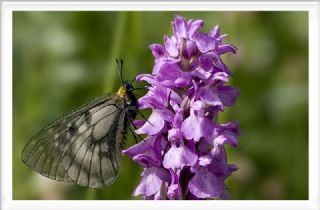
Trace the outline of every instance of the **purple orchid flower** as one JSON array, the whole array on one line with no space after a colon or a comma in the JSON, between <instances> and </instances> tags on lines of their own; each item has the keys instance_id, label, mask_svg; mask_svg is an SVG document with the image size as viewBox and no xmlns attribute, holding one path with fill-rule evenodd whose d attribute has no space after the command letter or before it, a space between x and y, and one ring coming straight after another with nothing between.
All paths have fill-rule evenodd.
<instances>
[{"instance_id":1,"label":"purple orchid flower","mask_svg":"<svg viewBox=\"0 0 320 210\"><path fill-rule=\"evenodd\" d=\"M230 44L223 44L226 35L221 35L219 27L215 25L209 33L199 32L204 24L203 20L187 20L177 15L172 23L173 33L172 37L164 36L164 46L157 44L152 44L150 48L155 59L155 63L152 74L144 74L136 76L138 81L146 81L149 85L149 92L138 100L139 109L153 109L148 121L136 121L140 126L135 133L147 135L144 140L122 152L129 156L144 169L141 175L141 181L132 195L136 196L143 195L145 199L224 199L228 197L225 179L237 170L237 165L228 164L225 146L230 144L233 148L238 145L237 137L240 133L237 121L221 124L217 123L217 116L228 106L233 106L240 93L238 89L227 85L229 79L233 74L221 59L220 55L226 53L236 53L237 48Z\"/></svg>"}]
</instances>

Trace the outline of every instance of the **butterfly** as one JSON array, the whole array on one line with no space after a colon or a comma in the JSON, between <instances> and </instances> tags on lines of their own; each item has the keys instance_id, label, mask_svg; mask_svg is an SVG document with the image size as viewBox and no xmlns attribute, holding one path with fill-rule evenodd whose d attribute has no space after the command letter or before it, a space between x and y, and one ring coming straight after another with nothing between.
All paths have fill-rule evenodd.
<instances>
[{"instance_id":1,"label":"butterfly","mask_svg":"<svg viewBox=\"0 0 320 210\"><path fill-rule=\"evenodd\" d=\"M31 138L22 151L21 158L24 163L35 171L47 177L57 181L72 182L85 187L94 188L99 188L110 185L114 182L118 174L119 168L119 154L123 147L126 131L137 115L137 99L134 93L134 89L131 82L123 81L122 76L122 71L123 61L116 60L118 65L118 70L122 84L117 93L113 94L108 93L97 98L84 105L72 112L63 116L42 129Z\"/></svg>"}]
</instances>

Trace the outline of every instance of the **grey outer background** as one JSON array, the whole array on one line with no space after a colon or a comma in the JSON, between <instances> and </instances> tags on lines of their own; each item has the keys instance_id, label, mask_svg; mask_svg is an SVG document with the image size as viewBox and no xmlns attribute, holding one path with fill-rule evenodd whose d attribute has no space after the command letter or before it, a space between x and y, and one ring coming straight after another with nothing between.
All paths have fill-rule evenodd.
<instances>
[{"instance_id":1,"label":"grey outer background","mask_svg":"<svg viewBox=\"0 0 320 210\"><path fill-rule=\"evenodd\" d=\"M17 1L4 1L0 0L0 8L1 6L0 14L1 18L2 16L2 9L3 3L17 2L26 3L26 1L21 1L23 0ZM152 1L142 0L138 2L173 2L169 0L157 1ZM118 0L120 1L112 1L114 2L135 2L137 1L133 1L127 0L129 1ZM305 0L307 1L303 1L304 2L320 2L317 0ZM301 2L301 1L295 0L294 1L282 0L284 2ZM2 130L2 124L4 123L1 119L0 126L0 134ZM1 111L3 111L2 106L2 100L4 100L1 95L0 99L1 103ZM48 1L44 1L34 0L31 2L50 2ZM86 2L88 1L80 0L78 1L68 1L71 2ZM194 1L187 0L185 1L176 1L179 2L196 2ZM241 1L236 0L234 1L222 1L225 2L243 2ZM0 45L1 47L3 42L3 38L1 35L1 40ZM258 1L248 0L245 2L260 2ZM2 76L2 71L4 71L5 70L1 69L0 74L0 79ZM94 2L107 2L105 1L97 0ZM64 2L66 1L58 0L54 2ZM209 0L205 0L201 2L212 2ZM277 0L272 0L268 2L277 2ZM0 63L2 63L2 55L0 58ZM2 193L0 190L0 196L2 199ZM1 24L1 26L1 32L3 29ZM0 144L0 150L2 145L3 144ZM111 1L107 1L110 2L112 2ZM319 5L318 8L319 10ZM3 53L2 51L1 54ZM0 180L1 181L2 181L2 179ZM0 184L1 187L1 182Z\"/></svg>"}]
</instances>

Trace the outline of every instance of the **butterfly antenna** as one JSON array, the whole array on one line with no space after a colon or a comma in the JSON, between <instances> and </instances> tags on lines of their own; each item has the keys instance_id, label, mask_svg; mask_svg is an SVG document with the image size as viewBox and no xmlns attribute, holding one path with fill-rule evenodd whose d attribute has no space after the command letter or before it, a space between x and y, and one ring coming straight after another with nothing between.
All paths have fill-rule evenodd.
<instances>
[{"instance_id":1,"label":"butterfly antenna","mask_svg":"<svg viewBox=\"0 0 320 210\"><path fill-rule=\"evenodd\" d=\"M139 114L140 114L143 119L147 121L150 125L154 126L142 113L138 110L135 111Z\"/></svg>"},{"instance_id":2,"label":"butterfly antenna","mask_svg":"<svg viewBox=\"0 0 320 210\"><path fill-rule=\"evenodd\" d=\"M123 81L123 67L124 63L122 59L120 61L120 71L121 81Z\"/></svg>"},{"instance_id":3,"label":"butterfly antenna","mask_svg":"<svg viewBox=\"0 0 320 210\"><path fill-rule=\"evenodd\" d=\"M136 81L137 81L136 78L138 75L137 73L130 82L131 84Z\"/></svg>"},{"instance_id":4,"label":"butterfly antenna","mask_svg":"<svg viewBox=\"0 0 320 210\"><path fill-rule=\"evenodd\" d=\"M146 87L137 87L139 88L134 88L133 91L140 90L148 90L148 88Z\"/></svg>"},{"instance_id":5,"label":"butterfly antenna","mask_svg":"<svg viewBox=\"0 0 320 210\"><path fill-rule=\"evenodd\" d=\"M123 60L121 58L120 61L117 59L115 59L115 60L117 64L117 68L118 74L120 78L121 83L124 84L122 73L123 64Z\"/></svg>"}]
</instances>

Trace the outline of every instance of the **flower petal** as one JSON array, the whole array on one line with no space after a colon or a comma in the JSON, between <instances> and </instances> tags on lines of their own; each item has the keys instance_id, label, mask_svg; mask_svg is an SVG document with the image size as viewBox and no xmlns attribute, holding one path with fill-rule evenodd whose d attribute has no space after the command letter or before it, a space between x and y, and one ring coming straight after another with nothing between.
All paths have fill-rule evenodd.
<instances>
[{"instance_id":1,"label":"flower petal","mask_svg":"<svg viewBox=\"0 0 320 210\"><path fill-rule=\"evenodd\" d=\"M133 157L139 154L143 153L147 150L149 150L153 147L156 138L153 136L148 136L145 140L138 143L125 150L122 151L122 154L125 154L130 156Z\"/></svg>"},{"instance_id":2,"label":"flower petal","mask_svg":"<svg viewBox=\"0 0 320 210\"><path fill-rule=\"evenodd\" d=\"M208 35L213 38L215 39L219 37L220 35L220 29L218 25L217 25L213 27L211 31L210 31Z\"/></svg>"},{"instance_id":3,"label":"flower petal","mask_svg":"<svg viewBox=\"0 0 320 210\"><path fill-rule=\"evenodd\" d=\"M234 46L230 44L222 44L224 45L219 45L215 50L215 51L218 55L225 54L225 53L232 52L234 54L238 53L237 52L237 48Z\"/></svg>"},{"instance_id":4,"label":"flower petal","mask_svg":"<svg viewBox=\"0 0 320 210\"><path fill-rule=\"evenodd\" d=\"M176 63L163 63L159 70L157 77L157 80L163 85L167 87L183 87L187 86L191 84L191 74L186 72L183 72L180 68Z\"/></svg>"},{"instance_id":5,"label":"flower petal","mask_svg":"<svg viewBox=\"0 0 320 210\"><path fill-rule=\"evenodd\" d=\"M180 128L182 124L183 120L183 116L184 110L182 109L176 110L176 114L175 112L173 123L173 127Z\"/></svg>"},{"instance_id":6,"label":"flower petal","mask_svg":"<svg viewBox=\"0 0 320 210\"><path fill-rule=\"evenodd\" d=\"M190 59L191 58L197 54L197 47L196 42L191 40L187 40L186 42L186 46L184 54L185 57Z\"/></svg>"},{"instance_id":7,"label":"flower petal","mask_svg":"<svg viewBox=\"0 0 320 210\"><path fill-rule=\"evenodd\" d=\"M140 195L149 196L153 195L160 191L161 186L163 181L168 182L170 181L170 175L166 170L161 168L152 167L150 168L146 168L142 174L142 178L133 195L136 196Z\"/></svg>"},{"instance_id":8,"label":"flower petal","mask_svg":"<svg viewBox=\"0 0 320 210\"><path fill-rule=\"evenodd\" d=\"M200 140L200 138L205 137L211 137L213 133L214 127L215 126L213 122L207 118L205 117L198 117L192 114L182 123L182 127L181 130L185 138L189 140L193 139L196 142Z\"/></svg>"},{"instance_id":9,"label":"flower petal","mask_svg":"<svg viewBox=\"0 0 320 210\"><path fill-rule=\"evenodd\" d=\"M170 90L162 85L158 83L156 84L158 85L150 87L150 89L146 95L142 97L138 100L138 105L140 109L150 108L157 109L162 109L167 107L168 105L168 100L170 92Z\"/></svg>"},{"instance_id":10,"label":"flower petal","mask_svg":"<svg viewBox=\"0 0 320 210\"><path fill-rule=\"evenodd\" d=\"M171 57L177 57L179 54L179 52L177 48L173 43L171 39L167 36L164 36L164 44L167 51Z\"/></svg>"},{"instance_id":11,"label":"flower petal","mask_svg":"<svg viewBox=\"0 0 320 210\"><path fill-rule=\"evenodd\" d=\"M209 165L212 161L212 159L209 155L206 155L202 156L198 158L199 164L201 166L205 166Z\"/></svg>"},{"instance_id":12,"label":"flower petal","mask_svg":"<svg viewBox=\"0 0 320 210\"><path fill-rule=\"evenodd\" d=\"M171 141L178 141L182 139L183 137L183 136L180 129L178 128L173 128L169 130L168 133L168 140Z\"/></svg>"},{"instance_id":13,"label":"flower petal","mask_svg":"<svg viewBox=\"0 0 320 210\"><path fill-rule=\"evenodd\" d=\"M145 122L145 120L135 120L134 122L133 120L133 125L136 126L142 126Z\"/></svg>"},{"instance_id":14,"label":"flower petal","mask_svg":"<svg viewBox=\"0 0 320 210\"><path fill-rule=\"evenodd\" d=\"M158 133L164 128L165 122L161 115L158 111L154 110L150 116L148 120L150 122L146 122L142 127L137 130L136 131L137 134L141 134L154 135Z\"/></svg>"},{"instance_id":15,"label":"flower petal","mask_svg":"<svg viewBox=\"0 0 320 210\"><path fill-rule=\"evenodd\" d=\"M233 87L227 86L220 86L217 88L217 92L221 101L222 101L223 105L228 106L233 106L235 102L236 98L238 98L240 95L240 93L238 89Z\"/></svg>"},{"instance_id":16,"label":"flower petal","mask_svg":"<svg viewBox=\"0 0 320 210\"><path fill-rule=\"evenodd\" d=\"M197 68L193 71L192 70L192 75L195 77L197 77L203 80L206 80L211 77L212 73L208 71L205 71L203 68L199 67Z\"/></svg>"},{"instance_id":17,"label":"flower petal","mask_svg":"<svg viewBox=\"0 0 320 210\"><path fill-rule=\"evenodd\" d=\"M193 37L193 40L196 41L196 45L197 45L199 51L203 53L205 53L211 50L215 49L215 44L214 39L210 37L206 34L201 32L197 32Z\"/></svg>"},{"instance_id":18,"label":"flower petal","mask_svg":"<svg viewBox=\"0 0 320 210\"><path fill-rule=\"evenodd\" d=\"M219 96L213 88L210 89L210 88L206 86L204 87L200 87L198 90L198 95L204 102L213 106L218 106L222 108L223 110L223 103L220 98Z\"/></svg>"},{"instance_id":19,"label":"flower petal","mask_svg":"<svg viewBox=\"0 0 320 210\"><path fill-rule=\"evenodd\" d=\"M181 74L182 71L181 70L179 66L175 63L163 63L159 70L157 77L157 80L160 81L169 80L173 81L177 79Z\"/></svg>"},{"instance_id":20,"label":"flower petal","mask_svg":"<svg viewBox=\"0 0 320 210\"><path fill-rule=\"evenodd\" d=\"M233 135L221 135L217 136L214 140L214 143L217 144L222 145L226 144L230 144L232 146L236 147L238 144L237 138Z\"/></svg>"},{"instance_id":21,"label":"flower petal","mask_svg":"<svg viewBox=\"0 0 320 210\"><path fill-rule=\"evenodd\" d=\"M172 111L169 109L160 109L162 110L158 110L164 120L170 123L172 123L174 119L174 115L173 111Z\"/></svg>"},{"instance_id":22,"label":"flower petal","mask_svg":"<svg viewBox=\"0 0 320 210\"><path fill-rule=\"evenodd\" d=\"M239 126L239 122L237 121L233 121L228 123L222 124L220 125L219 129L219 133L228 134L236 135L240 135L241 130L240 130Z\"/></svg>"},{"instance_id":23,"label":"flower petal","mask_svg":"<svg viewBox=\"0 0 320 210\"><path fill-rule=\"evenodd\" d=\"M190 85L191 83L191 81L192 77L190 73L185 72L181 72L181 74L174 82L177 88L178 87L186 87Z\"/></svg>"},{"instance_id":24,"label":"flower petal","mask_svg":"<svg viewBox=\"0 0 320 210\"><path fill-rule=\"evenodd\" d=\"M161 164L163 157L162 159L163 152L167 146L168 142L162 135L158 135L157 137L156 135L156 141L155 139L153 150L156 156L156 158Z\"/></svg>"},{"instance_id":25,"label":"flower petal","mask_svg":"<svg viewBox=\"0 0 320 210\"><path fill-rule=\"evenodd\" d=\"M200 168L198 172L193 176L188 185L190 192L194 195L199 198L215 198L219 197L224 190L224 183L222 179L216 176L212 173L206 168Z\"/></svg>"},{"instance_id":26,"label":"flower petal","mask_svg":"<svg viewBox=\"0 0 320 210\"><path fill-rule=\"evenodd\" d=\"M155 59L159 59L159 58L168 56L168 54L166 50L162 45L158 44L153 44L149 46Z\"/></svg>"},{"instance_id":27,"label":"flower petal","mask_svg":"<svg viewBox=\"0 0 320 210\"><path fill-rule=\"evenodd\" d=\"M145 81L151 85L156 85L156 81L153 75L149 74L141 74L137 76L136 79L138 81Z\"/></svg>"},{"instance_id":28,"label":"flower petal","mask_svg":"<svg viewBox=\"0 0 320 210\"><path fill-rule=\"evenodd\" d=\"M194 34L198 32L200 28L204 26L204 21L202 20L195 20L197 21L193 21L191 24L188 34L191 39L194 35Z\"/></svg>"},{"instance_id":29,"label":"flower petal","mask_svg":"<svg viewBox=\"0 0 320 210\"><path fill-rule=\"evenodd\" d=\"M135 156L132 159L143 167L146 168L153 166L157 167L158 166L161 164L150 155L144 154L139 154Z\"/></svg>"},{"instance_id":30,"label":"flower petal","mask_svg":"<svg viewBox=\"0 0 320 210\"><path fill-rule=\"evenodd\" d=\"M207 82L208 85L216 86L221 85L228 82L228 74L224 72L217 72L212 75L212 76Z\"/></svg>"},{"instance_id":31,"label":"flower petal","mask_svg":"<svg viewBox=\"0 0 320 210\"><path fill-rule=\"evenodd\" d=\"M229 176L231 173L228 166L227 161L226 151L224 147L219 145L216 145L212 151L211 150L212 161L208 168L211 172L218 176Z\"/></svg>"},{"instance_id":32,"label":"flower petal","mask_svg":"<svg viewBox=\"0 0 320 210\"><path fill-rule=\"evenodd\" d=\"M169 187L168 188L167 194L169 199L171 200L175 200L183 198L182 197L182 190L179 181L180 172L179 170L175 172L171 169L169 169L169 170L171 177L171 183Z\"/></svg>"},{"instance_id":33,"label":"flower petal","mask_svg":"<svg viewBox=\"0 0 320 210\"><path fill-rule=\"evenodd\" d=\"M178 95L175 91L171 90L170 91L169 96L170 94L170 100L177 104L181 104L182 100L179 94Z\"/></svg>"},{"instance_id":34,"label":"flower petal","mask_svg":"<svg viewBox=\"0 0 320 210\"><path fill-rule=\"evenodd\" d=\"M173 24L173 28L174 32L176 35L176 36L180 37L187 38L187 23L185 19L183 17L179 16L175 16Z\"/></svg>"},{"instance_id":35,"label":"flower petal","mask_svg":"<svg viewBox=\"0 0 320 210\"><path fill-rule=\"evenodd\" d=\"M168 188L168 190L167 194L169 199L172 200L176 200L181 199L182 193L182 192L181 188L179 184L172 184L174 185L170 185Z\"/></svg>"},{"instance_id":36,"label":"flower petal","mask_svg":"<svg viewBox=\"0 0 320 210\"><path fill-rule=\"evenodd\" d=\"M221 59L218 59L215 63L216 67L218 71L222 71L226 73L230 76L232 75L232 73L230 69L223 63Z\"/></svg>"},{"instance_id":37,"label":"flower petal","mask_svg":"<svg viewBox=\"0 0 320 210\"><path fill-rule=\"evenodd\" d=\"M168 168L177 169L181 169L185 166L191 166L196 163L198 157L197 154L193 153L190 149L183 144L179 144L181 145L177 147L174 143L165 155L163 162L164 167L170 169Z\"/></svg>"}]
</instances>

